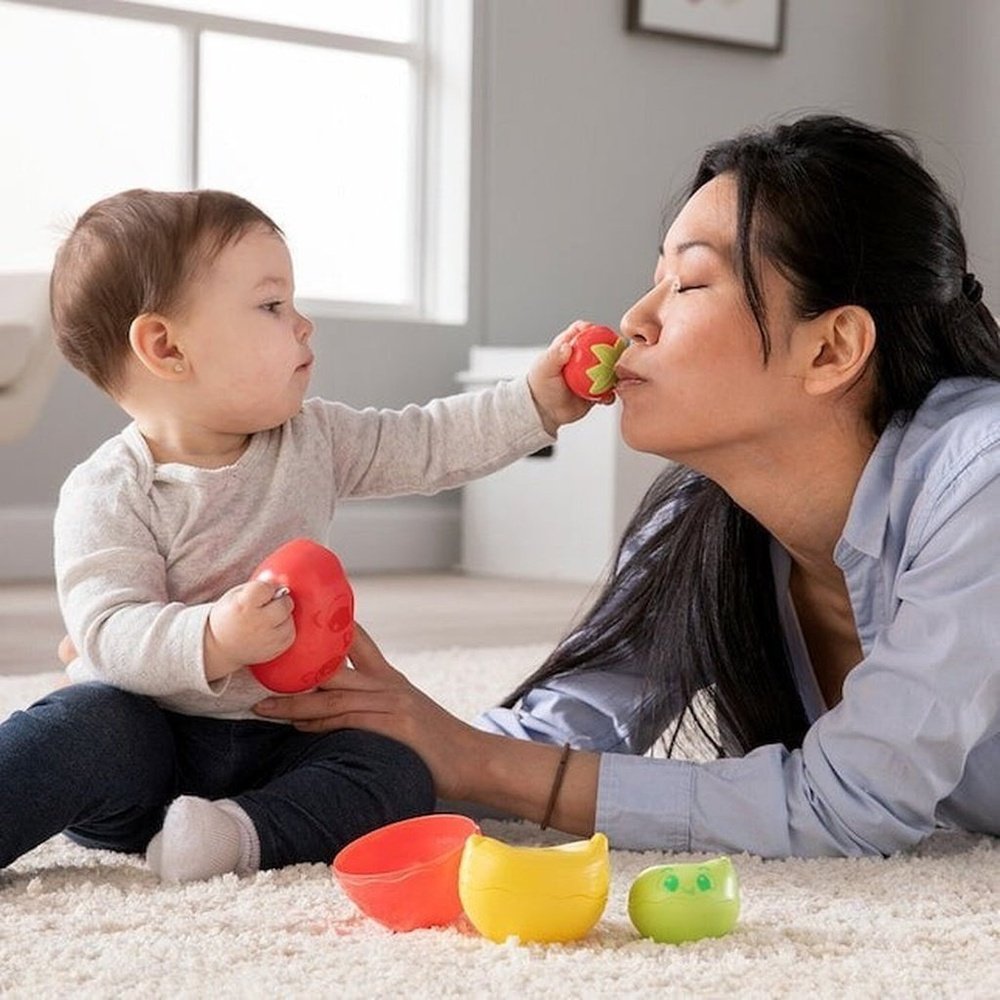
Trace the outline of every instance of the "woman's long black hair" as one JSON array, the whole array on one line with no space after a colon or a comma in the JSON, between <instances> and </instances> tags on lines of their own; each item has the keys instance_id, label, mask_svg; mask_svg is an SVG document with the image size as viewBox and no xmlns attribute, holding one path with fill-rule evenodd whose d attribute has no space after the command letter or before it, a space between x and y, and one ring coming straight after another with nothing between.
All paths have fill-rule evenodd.
<instances>
[{"instance_id":1,"label":"woman's long black hair","mask_svg":"<svg viewBox=\"0 0 1000 1000\"><path fill-rule=\"evenodd\" d=\"M793 307L804 320L852 303L868 310L875 321L874 376L868 419L877 435L892 421L909 419L938 380L959 375L1000 379L1000 329L981 300L982 288L967 271L966 248L954 205L920 162L916 147L906 137L842 117L821 115L745 134L707 149L687 196L720 174L733 175L738 185L737 267L760 332L764 364L770 355L765 306L758 279L762 262L770 262L791 282ZM672 466L653 483L626 531L615 570L581 624L503 703L511 708L532 688L555 675L607 666L626 657L646 673L646 694L634 722L634 744L645 749L688 713L722 755L740 755L766 743L800 747L807 727L779 620L767 532L710 479L682 466ZM709 690L715 719L701 718L695 695Z\"/></svg>"}]
</instances>

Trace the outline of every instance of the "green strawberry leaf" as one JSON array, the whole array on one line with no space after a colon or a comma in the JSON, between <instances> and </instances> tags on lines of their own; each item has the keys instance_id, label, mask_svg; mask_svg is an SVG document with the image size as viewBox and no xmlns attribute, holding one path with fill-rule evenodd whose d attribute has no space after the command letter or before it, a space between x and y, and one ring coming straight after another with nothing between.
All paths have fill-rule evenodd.
<instances>
[{"instance_id":1,"label":"green strawberry leaf","mask_svg":"<svg viewBox=\"0 0 1000 1000\"><path fill-rule=\"evenodd\" d=\"M602 395L612 389L617 380L614 370L614 366L626 347L626 342L622 337L613 345L600 343L591 346L590 350L598 360L598 364L586 369L586 374L591 381L590 394L597 396Z\"/></svg>"}]
</instances>

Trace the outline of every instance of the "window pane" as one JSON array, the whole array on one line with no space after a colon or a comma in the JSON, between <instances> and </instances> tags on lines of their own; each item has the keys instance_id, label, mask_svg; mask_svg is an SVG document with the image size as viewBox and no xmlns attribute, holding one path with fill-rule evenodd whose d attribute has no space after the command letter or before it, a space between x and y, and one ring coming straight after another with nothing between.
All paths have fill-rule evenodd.
<instances>
[{"instance_id":1,"label":"window pane","mask_svg":"<svg viewBox=\"0 0 1000 1000\"><path fill-rule=\"evenodd\" d=\"M404 304L413 301L412 277L414 236L412 127L413 73L405 60L216 34L205 33L202 46L199 186L230 189L256 202L285 232L294 255L298 296Z\"/></svg>"},{"instance_id":2,"label":"window pane","mask_svg":"<svg viewBox=\"0 0 1000 1000\"><path fill-rule=\"evenodd\" d=\"M0 167L0 270L50 266L54 248L79 213L96 199L129 187L177 188L185 185L180 35L174 28L0 2L0 121L3 149Z\"/></svg>"},{"instance_id":3,"label":"window pane","mask_svg":"<svg viewBox=\"0 0 1000 1000\"><path fill-rule=\"evenodd\" d=\"M247 19L393 41L409 41L414 35L414 0L312 0L282 0L281 4L273 0L127 0L131 2L150 3L155 6Z\"/></svg>"}]
</instances>

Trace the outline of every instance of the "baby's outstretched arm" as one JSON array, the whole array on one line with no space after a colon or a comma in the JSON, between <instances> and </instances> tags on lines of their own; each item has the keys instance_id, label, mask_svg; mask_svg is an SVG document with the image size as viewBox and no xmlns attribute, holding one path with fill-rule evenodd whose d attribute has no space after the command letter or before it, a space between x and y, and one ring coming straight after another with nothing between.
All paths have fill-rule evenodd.
<instances>
[{"instance_id":1,"label":"baby's outstretched arm","mask_svg":"<svg viewBox=\"0 0 1000 1000\"><path fill-rule=\"evenodd\" d=\"M293 602L287 591L279 595L277 585L272 581L252 580L229 589L213 606L205 627L204 650L205 677L209 682L222 678L245 666L270 660L290 647L296 635L292 616Z\"/></svg>"}]
</instances>

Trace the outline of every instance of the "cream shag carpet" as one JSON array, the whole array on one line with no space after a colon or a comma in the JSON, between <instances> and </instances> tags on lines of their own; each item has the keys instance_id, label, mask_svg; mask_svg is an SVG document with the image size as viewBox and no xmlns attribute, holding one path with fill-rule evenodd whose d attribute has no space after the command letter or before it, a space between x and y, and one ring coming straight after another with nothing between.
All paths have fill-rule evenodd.
<instances>
[{"instance_id":1,"label":"cream shag carpet","mask_svg":"<svg viewBox=\"0 0 1000 1000\"><path fill-rule=\"evenodd\" d=\"M1000 840L939 833L913 854L890 859L765 861L745 855L734 858L742 886L743 910L736 930L725 938L672 947L640 939L628 920L625 902L630 883L642 868L668 860L664 854L612 851L612 892L603 919L584 941L556 946L493 944L468 929L450 928L392 934L358 914L322 865L303 865L241 879L229 875L202 884L162 887L137 857L86 851L57 836L0 874L0 997L92 997L471 997L585 998L598 997L946 997L994 999L1000 996ZM547 652L541 646L497 649L451 649L394 657L415 681L464 717L495 701ZM0 679L0 718L53 687L58 674ZM486 821L483 831L513 843L553 842L533 825Z\"/></svg>"}]
</instances>

